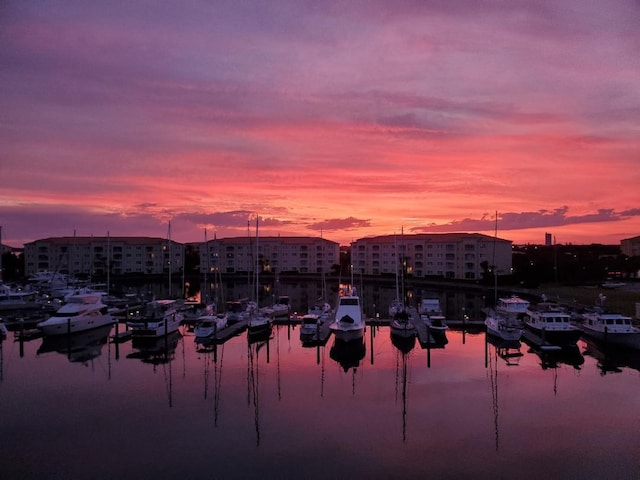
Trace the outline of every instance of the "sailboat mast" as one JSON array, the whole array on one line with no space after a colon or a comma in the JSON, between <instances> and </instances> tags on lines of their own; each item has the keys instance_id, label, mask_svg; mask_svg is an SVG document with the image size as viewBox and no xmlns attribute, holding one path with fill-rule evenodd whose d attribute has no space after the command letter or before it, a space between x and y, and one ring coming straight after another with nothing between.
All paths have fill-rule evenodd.
<instances>
[{"instance_id":1,"label":"sailboat mast","mask_svg":"<svg viewBox=\"0 0 640 480\"><path fill-rule=\"evenodd\" d=\"M256 261L255 266L256 270L255 279L256 286L255 284L256 305L259 305L259 270L258 265L259 267L258 242L259 238L258 227L259 216L256 214Z\"/></svg>"},{"instance_id":2,"label":"sailboat mast","mask_svg":"<svg viewBox=\"0 0 640 480\"><path fill-rule=\"evenodd\" d=\"M207 230L205 227L204 232L204 245L206 257L204 277L204 289L205 287L204 302L203 302L206 306L208 299L209 287L207 281L208 272L210 267L209 252L207 240Z\"/></svg>"},{"instance_id":3,"label":"sailboat mast","mask_svg":"<svg viewBox=\"0 0 640 480\"><path fill-rule=\"evenodd\" d=\"M495 216L495 229L494 233L493 256L493 265L494 287L494 305L497 305L497 283L498 281L497 277L496 256L496 245L497 241L498 223L498 213L496 209Z\"/></svg>"},{"instance_id":4,"label":"sailboat mast","mask_svg":"<svg viewBox=\"0 0 640 480\"><path fill-rule=\"evenodd\" d=\"M404 303L405 300L404 283L405 257L405 249L403 231L403 225L401 228L401 247L402 252L401 271L401 286L402 300L401 304L404 311L405 304Z\"/></svg>"},{"instance_id":5,"label":"sailboat mast","mask_svg":"<svg viewBox=\"0 0 640 480\"><path fill-rule=\"evenodd\" d=\"M169 255L168 266L168 294L170 299L172 296L172 285L171 279L172 281L171 262L171 255L172 251L171 238L171 224L169 220L168 227L168 251Z\"/></svg>"},{"instance_id":6,"label":"sailboat mast","mask_svg":"<svg viewBox=\"0 0 640 480\"><path fill-rule=\"evenodd\" d=\"M397 237L394 232L395 253L394 258L395 256L395 277L396 297L396 301L400 301L399 284L399 271L398 273L399 263L398 259L399 255Z\"/></svg>"},{"instance_id":7,"label":"sailboat mast","mask_svg":"<svg viewBox=\"0 0 640 480\"><path fill-rule=\"evenodd\" d=\"M2 245L2 226L0 226L0 283L1 283L3 279L2 268L2 256L4 252Z\"/></svg>"},{"instance_id":8,"label":"sailboat mast","mask_svg":"<svg viewBox=\"0 0 640 480\"><path fill-rule=\"evenodd\" d=\"M107 235L107 295L109 295L110 285L110 264L111 258L110 237L110 233L108 230Z\"/></svg>"}]
</instances>

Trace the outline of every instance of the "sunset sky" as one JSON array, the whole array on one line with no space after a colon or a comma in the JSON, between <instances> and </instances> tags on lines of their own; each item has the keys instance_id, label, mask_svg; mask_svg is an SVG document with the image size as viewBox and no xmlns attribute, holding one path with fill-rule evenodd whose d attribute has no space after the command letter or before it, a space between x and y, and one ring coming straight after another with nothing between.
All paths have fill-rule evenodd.
<instances>
[{"instance_id":1,"label":"sunset sky","mask_svg":"<svg viewBox=\"0 0 640 480\"><path fill-rule=\"evenodd\" d=\"M166 236L170 220L172 240L187 242L209 238L247 235L247 220L261 216L260 235L321 236L345 244L362 237L399 233L479 232L493 235L497 210L499 236L520 243L542 243L548 231L561 243L616 243L640 234L640 2L632 0L481 1L477 0L349 1L75 0L8 0L0 2L0 217L3 243L15 246L49 236Z\"/></svg>"}]
</instances>

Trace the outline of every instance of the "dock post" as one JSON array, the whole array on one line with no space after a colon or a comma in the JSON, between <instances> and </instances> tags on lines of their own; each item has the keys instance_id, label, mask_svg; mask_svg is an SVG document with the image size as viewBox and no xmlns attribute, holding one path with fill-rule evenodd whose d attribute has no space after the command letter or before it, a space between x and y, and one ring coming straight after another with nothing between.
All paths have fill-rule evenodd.
<instances>
[{"instance_id":1,"label":"dock post","mask_svg":"<svg viewBox=\"0 0 640 480\"><path fill-rule=\"evenodd\" d=\"M431 366L431 335L430 326L431 325L427 324L427 367L430 368Z\"/></svg>"},{"instance_id":2,"label":"dock post","mask_svg":"<svg viewBox=\"0 0 640 480\"><path fill-rule=\"evenodd\" d=\"M71 320L70 316L67 320L67 356L70 361L71 358Z\"/></svg>"},{"instance_id":3,"label":"dock post","mask_svg":"<svg viewBox=\"0 0 640 480\"><path fill-rule=\"evenodd\" d=\"M489 367L488 366L488 332L485 332L485 368Z\"/></svg>"},{"instance_id":4,"label":"dock post","mask_svg":"<svg viewBox=\"0 0 640 480\"><path fill-rule=\"evenodd\" d=\"M370 341L370 348L371 352L370 359L370 364L373 365L374 363L373 341L374 339L374 328L371 328Z\"/></svg>"},{"instance_id":5,"label":"dock post","mask_svg":"<svg viewBox=\"0 0 640 480\"><path fill-rule=\"evenodd\" d=\"M24 319L20 317L19 322L20 329L19 336L19 350L20 358L24 358Z\"/></svg>"}]
</instances>

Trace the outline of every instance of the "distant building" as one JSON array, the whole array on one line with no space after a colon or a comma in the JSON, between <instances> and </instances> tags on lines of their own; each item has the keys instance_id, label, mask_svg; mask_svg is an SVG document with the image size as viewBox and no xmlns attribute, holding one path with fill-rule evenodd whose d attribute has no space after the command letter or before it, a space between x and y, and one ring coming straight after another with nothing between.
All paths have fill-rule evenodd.
<instances>
[{"instance_id":1,"label":"distant building","mask_svg":"<svg viewBox=\"0 0 640 480\"><path fill-rule=\"evenodd\" d=\"M552 234L550 233L545 233L545 246L552 246Z\"/></svg>"},{"instance_id":2,"label":"distant building","mask_svg":"<svg viewBox=\"0 0 640 480\"><path fill-rule=\"evenodd\" d=\"M147 237L59 237L42 239L24 245L25 275L29 276L41 271L55 271L76 276L105 276L108 268L113 275L134 274L157 274L170 273L181 272L184 264L184 245L167 239Z\"/></svg>"},{"instance_id":3,"label":"distant building","mask_svg":"<svg viewBox=\"0 0 640 480\"><path fill-rule=\"evenodd\" d=\"M259 237L258 242L258 256L256 260L256 239L248 237L238 237L208 240L200 249L200 271L228 273L243 272L255 272L256 264L260 265L261 272L269 272L328 273L332 267L340 262L339 244L322 238L310 237Z\"/></svg>"},{"instance_id":4,"label":"distant building","mask_svg":"<svg viewBox=\"0 0 640 480\"><path fill-rule=\"evenodd\" d=\"M427 277L436 276L451 279L463 279L472 280L482 278L486 268L495 265L498 275L507 275L512 273L512 245L511 241L474 233L448 233L443 234L391 235L358 239L352 246L351 259L355 274L381 275L390 274L395 276L396 271L417 277Z\"/></svg>"},{"instance_id":5,"label":"distant building","mask_svg":"<svg viewBox=\"0 0 640 480\"><path fill-rule=\"evenodd\" d=\"M640 256L640 236L630 238L621 240L621 253L629 257Z\"/></svg>"}]
</instances>

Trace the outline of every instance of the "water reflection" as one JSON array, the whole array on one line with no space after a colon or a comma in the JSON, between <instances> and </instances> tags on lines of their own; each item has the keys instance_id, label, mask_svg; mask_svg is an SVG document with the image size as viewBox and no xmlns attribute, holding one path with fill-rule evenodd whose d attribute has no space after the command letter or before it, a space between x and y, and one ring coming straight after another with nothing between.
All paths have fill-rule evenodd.
<instances>
[{"instance_id":1,"label":"water reflection","mask_svg":"<svg viewBox=\"0 0 640 480\"><path fill-rule=\"evenodd\" d=\"M259 341L252 341L248 342L247 368L247 406L253 406L254 420L254 425L256 436L256 446L260 446L260 367L260 362L259 355L262 350L266 355L266 362L270 363L270 355L269 338Z\"/></svg>"},{"instance_id":2,"label":"water reflection","mask_svg":"<svg viewBox=\"0 0 640 480\"><path fill-rule=\"evenodd\" d=\"M220 345L214 340L210 340L205 342L202 341L196 342L196 350L200 355L204 368L203 374L204 384L204 391L203 393L205 401L208 397L209 389L209 378L211 374L211 367L213 364L213 391L214 413L214 427L218 427L218 422L220 401L220 397L222 378L222 371L224 356L224 342Z\"/></svg>"},{"instance_id":3,"label":"water reflection","mask_svg":"<svg viewBox=\"0 0 640 480\"><path fill-rule=\"evenodd\" d=\"M500 407L499 394L499 363L502 362L508 367L516 367L520 364L520 359L523 355L520 350L521 346L520 341L506 341L487 334L485 336L485 367L488 367L488 372L492 396L492 405L495 446L495 450L499 451L500 441L499 414Z\"/></svg>"},{"instance_id":4,"label":"water reflection","mask_svg":"<svg viewBox=\"0 0 640 480\"><path fill-rule=\"evenodd\" d=\"M113 325L105 325L95 329L64 335L56 335L43 337L42 343L37 352L38 355L55 352L65 355L71 363L80 363L86 366L94 359L101 355L103 346L108 343L109 334Z\"/></svg>"},{"instance_id":5,"label":"water reflection","mask_svg":"<svg viewBox=\"0 0 640 480\"><path fill-rule=\"evenodd\" d=\"M345 373L352 368L355 373L360 365L361 360L366 356L366 347L364 341L364 337L355 340L347 341L334 337L334 341L330 351L330 358L340 364Z\"/></svg>"},{"instance_id":6,"label":"water reflection","mask_svg":"<svg viewBox=\"0 0 640 480\"><path fill-rule=\"evenodd\" d=\"M127 359L138 359L143 363L152 365L154 373L158 371L158 367L161 367L164 375L167 399L169 408L173 406L173 384L172 365L177 347L182 337L182 333L178 330L168 335L156 338L134 338L131 345L134 351L127 355Z\"/></svg>"},{"instance_id":7,"label":"water reflection","mask_svg":"<svg viewBox=\"0 0 640 480\"><path fill-rule=\"evenodd\" d=\"M598 342L590 338L584 340L586 347L583 352L584 355L594 358L597 362L597 367L600 371L601 377L613 373L621 373L624 368L631 368L640 372L640 351L622 348Z\"/></svg>"},{"instance_id":8,"label":"water reflection","mask_svg":"<svg viewBox=\"0 0 640 480\"><path fill-rule=\"evenodd\" d=\"M404 444L406 441L407 413L407 397L408 375L408 366L409 356L416 343L416 336L407 337L391 335L391 340L393 345L396 349L396 364L395 387L395 401L398 402L398 397L400 396L402 407L402 438Z\"/></svg>"}]
</instances>

